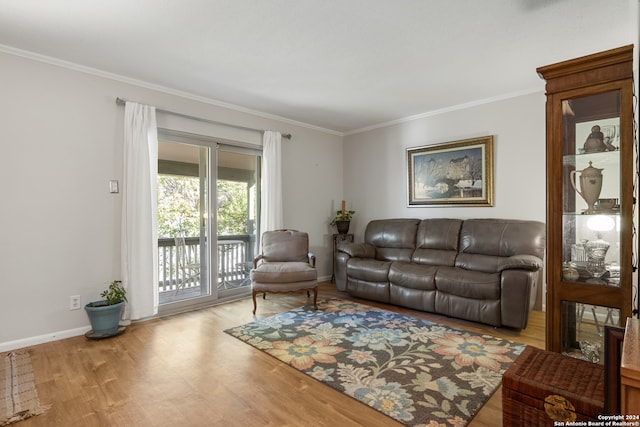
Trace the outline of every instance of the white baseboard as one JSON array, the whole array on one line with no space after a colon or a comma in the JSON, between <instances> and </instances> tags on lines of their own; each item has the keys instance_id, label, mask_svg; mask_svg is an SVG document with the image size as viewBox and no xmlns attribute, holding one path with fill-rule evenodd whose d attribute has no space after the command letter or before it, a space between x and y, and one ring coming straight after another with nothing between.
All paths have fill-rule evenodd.
<instances>
[{"instance_id":1,"label":"white baseboard","mask_svg":"<svg viewBox=\"0 0 640 427\"><path fill-rule=\"evenodd\" d=\"M0 343L0 352L10 351L45 343L82 335L88 331L91 327L84 327L56 332L48 334L32 337L11 341Z\"/></svg>"},{"instance_id":2,"label":"white baseboard","mask_svg":"<svg viewBox=\"0 0 640 427\"><path fill-rule=\"evenodd\" d=\"M324 276L318 277L318 282L327 282L331 280L332 276L330 275L326 276Z\"/></svg>"},{"instance_id":3,"label":"white baseboard","mask_svg":"<svg viewBox=\"0 0 640 427\"><path fill-rule=\"evenodd\" d=\"M48 334L0 343L0 352L5 352L19 349L45 343L82 335L86 333L90 328L89 326L85 327L55 332ZM318 282L331 281L331 276L318 277Z\"/></svg>"}]
</instances>

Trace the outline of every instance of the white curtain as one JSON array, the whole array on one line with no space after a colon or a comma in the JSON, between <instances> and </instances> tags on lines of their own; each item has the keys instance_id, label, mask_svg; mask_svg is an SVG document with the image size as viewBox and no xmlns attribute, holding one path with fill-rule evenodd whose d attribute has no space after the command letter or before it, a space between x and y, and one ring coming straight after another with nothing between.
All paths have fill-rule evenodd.
<instances>
[{"instance_id":1,"label":"white curtain","mask_svg":"<svg viewBox=\"0 0 640 427\"><path fill-rule=\"evenodd\" d=\"M275 230L283 228L283 208L282 185L281 154L281 148L282 138L280 132L270 131L265 131L263 137L263 161L262 178L261 201L260 229L261 233L266 231Z\"/></svg>"},{"instance_id":2,"label":"white curtain","mask_svg":"<svg viewBox=\"0 0 640 427\"><path fill-rule=\"evenodd\" d=\"M157 192L157 171L158 153L156 116L154 107L127 102L125 106L124 137L124 169L122 199L121 252L122 280L127 292L128 303L125 309L124 319L139 319L157 314L158 308L158 285Z\"/></svg>"}]
</instances>

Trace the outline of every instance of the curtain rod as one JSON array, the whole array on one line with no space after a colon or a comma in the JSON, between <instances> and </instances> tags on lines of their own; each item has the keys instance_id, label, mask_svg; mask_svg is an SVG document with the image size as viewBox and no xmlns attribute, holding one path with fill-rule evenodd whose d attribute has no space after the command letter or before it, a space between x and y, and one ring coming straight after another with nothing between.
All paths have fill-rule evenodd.
<instances>
[{"instance_id":1,"label":"curtain rod","mask_svg":"<svg viewBox=\"0 0 640 427\"><path fill-rule=\"evenodd\" d=\"M189 119L212 124L221 125L254 132L264 133L265 130L226 123L203 118L193 116L175 112L159 108L156 108L156 112L157 111L176 116ZM116 99L116 104L120 105L124 105L128 100L118 97ZM291 133L282 134L282 138L291 140L292 136Z\"/></svg>"}]
</instances>

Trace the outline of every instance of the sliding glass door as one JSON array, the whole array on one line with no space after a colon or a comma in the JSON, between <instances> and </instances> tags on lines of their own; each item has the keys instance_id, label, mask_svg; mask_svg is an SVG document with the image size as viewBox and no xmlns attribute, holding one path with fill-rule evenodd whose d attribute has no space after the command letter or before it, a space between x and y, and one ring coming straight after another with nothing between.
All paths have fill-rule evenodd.
<instances>
[{"instance_id":1,"label":"sliding glass door","mask_svg":"<svg viewBox=\"0 0 640 427\"><path fill-rule=\"evenodd\" d=\"M168 313L208 304L218 301L237 298L248 294L250 287L249 273L255 250L259 205L260 152L178 133L159 130L158 160L158 199L159 293L160 313Z\"/></svg>"},{"instance_id":2,"label":"sliding glass door","mask_svg":"<svg viewBox=\"0 0 640 427\"><path fill-rule=\"evenodd\" d=\"M158 147L158 235L159 257L159 301L160 305L211 295L210 286L207 277L210 269L208 243L209 228L207 211L209 187L209 148L189 144L164 141L160 140Z\"/></svg>"},{"instance_id":3,"label":"sliding glass door","mask_svg":"<svg viewBox=\"0 0 640 427\"><path fill-rule=\"evenodd\" d=\"M217 287L219 297L228 297L236 295L246 294L250 286L249 273L255 253L258 211L259 168L260 158L254 154L242 153L224 150L218 150L217 185L217 244L218 276Z\"/></svg>"}]
</instances>

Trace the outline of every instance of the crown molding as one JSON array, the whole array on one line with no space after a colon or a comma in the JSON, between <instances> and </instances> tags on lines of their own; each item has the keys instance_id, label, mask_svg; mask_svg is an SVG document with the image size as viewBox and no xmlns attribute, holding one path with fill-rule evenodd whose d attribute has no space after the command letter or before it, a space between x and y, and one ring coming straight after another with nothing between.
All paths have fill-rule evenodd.
<instances>
[{"instance_id":1,"label":"crown molding","mask_svg":"<svg viewBox=\"0 0 640 427\"><path fill-rule=\"evenodd\" d=\"M191 100L248 114L262 118L289 124L337 136L344 136L343 132L328 129L302 122L229 103L205 97L140 80L109 72L48 56L0 44L0 52L76 71L140 87Z\"/></svg>"},{"instance_id":2,"label":"crown molding","mask_svg":"<svg viewBox=\"0 0 640 427\"><path fill-rule=\"evenodd\" d=\"M262 118L293 125L308 129L341 137L353 135L391 126L410 122L455 111L466 109L499 101L543 91L540 87L514 92L435 110L380 123L344 132L334 130L321 127L237 105L205 97L140 80L67 61L53 57L0 44L0 52L92 75L140 87L226 109L248 114Z\"/></svg>"},{"instance_id":3,"label":"crown molding","mask_svg":"<svg viewBox=\"0 0 640 427\"><path fill-rule=\"evenodd\" d=\"M450 112L466 109L495 102L513 98L539 92L544 94L544 90L540 88L531 88L524 90L505 94L493 97L473 101L440 109L430 111L385 122L380 123L365 127L346 132L345 131L345 136L353 135L377 129L405 123Z\"/></svg>"}]
</instances>

